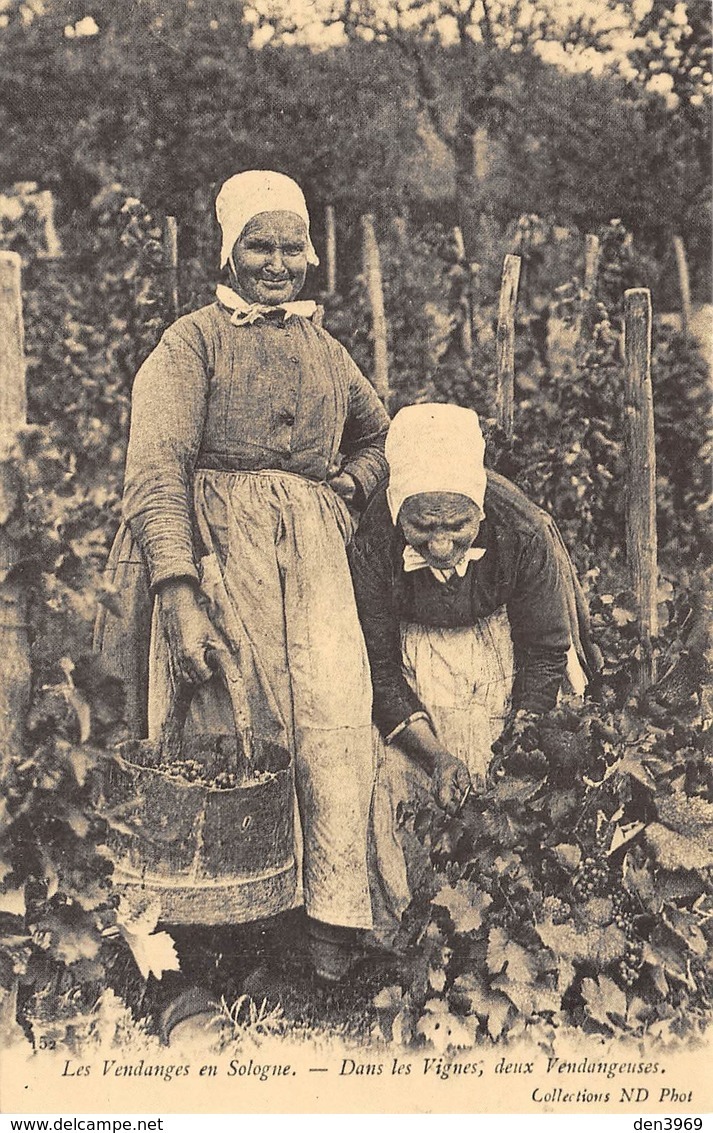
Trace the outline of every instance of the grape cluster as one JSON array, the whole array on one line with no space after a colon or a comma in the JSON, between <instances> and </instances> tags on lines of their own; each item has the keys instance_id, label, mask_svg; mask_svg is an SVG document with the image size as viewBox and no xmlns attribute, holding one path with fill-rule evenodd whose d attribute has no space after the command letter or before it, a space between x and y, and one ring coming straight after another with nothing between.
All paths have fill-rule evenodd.
<instances>
[{"instance_id":1,"label":"grape cluster","mask_svg":"<svg viewBox=\"0 0 713 1133\"><path fill-rule=\"evenodd\" d=\"M166 775L192 784L204 786L210 785L206 777L204 766L196 759L184 758L158 764L156 770Z\"/></svg>"},{"instance_id":2,"label":"grape cluster","mask_svg":"<svg viewBox=\"0 0 713 1133\"><path fill-rule=\"evenodd\" d=\"M608 890L610 882L610 872L609 867L604 858L586 857L578 867L572 885L572 891L575 898L579 901L586 901L596 897L604 896Z\"/></svg>"},{"instance_id":3,"label":"grape cluster","mask_svg":"<svg viewBox=\"0 0 713 1133\"><path fill-rule=\"evenodd\" d=\"M232 772L226 770L220 771L212 776L208 775L204 766L199 760L187 758L160 763L156 769L172 778L194 785L221 790L227 790L235 788L238 784L237 776Z\"/></svg>"},{"instance_id":4,"label":"grape cluster","mask_svg":"<svg viewBox=\"0 0 713 1133\"><path fill-rule=\"evenodd\" d=\"M623 932L628 936L632 936L633 930L631 903L629 895L625 890L617 889L613 895L612 903L613 903L614 923L618 929Z\"/></svg>"},{"instance_id":5,"label":"grape cluster","mask_svg":"<svg viewBox=\"0 0 713 1133\"><path fill-rule=\"evenodd\" d=\"M221 771L216 774L211 785L213 787L220 790L230 790L235 788L238 784L237 777L233 772L225 771Z\"/></svg>"},{"instance_id":6,"label":"grape cluster","mask_svg":"<svg viewBox=\"0 0 713 1133\"><path fill-rule=\"evenodd\" d=\"M547 896L543 902L543 913L546 919L550 920L555 924L565 924L572 914L571 904L556 896Z\"/></svg>"},{"instance_id":7,"label":"grape cluster","mask_svg":"<svg viewBox=\"0 0 713 1133\"><path fill-rule=\"evenodd\" d=\"M639 976L643 963L643 941L628 940L627 942L624 956L619 963L618 968L620 977L625 986L630 987L635 983Z\"/></svg>"},{"instance_id":8,"label":"grape cluster","mask_svg":"<svg viewBox=\"0 0 713 1133\"><path fill-rule=\"evenodd\" d=\"M157 764L155 770L180 781L208 789L219 790L231 790L243 784L246 780L261 781L272 778L272 772L264 771L256 768L244 775L240 776L235 771L223 770L209 776L204 766L200 761L189 758L183 758Z\"/></svg>"}]
</instances>

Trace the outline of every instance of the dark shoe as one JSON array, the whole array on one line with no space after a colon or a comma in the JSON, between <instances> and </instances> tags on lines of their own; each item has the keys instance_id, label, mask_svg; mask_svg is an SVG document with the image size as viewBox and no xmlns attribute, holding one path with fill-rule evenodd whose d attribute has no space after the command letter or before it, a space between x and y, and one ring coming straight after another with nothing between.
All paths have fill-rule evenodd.
<instances>
[{"instance_id":1,"label":"dark shoe","mask_svg":"<svg viewBox=\"0 0 713 1133\"><path fill-rule=\"evenodd\" d=\"M361 949L359 945L360 930L329 924L308 917L307 939L309 956L317 981L325 985L335 985L340 983L347 977L355 962L361 955Z\"/></svg>"},{"instance_id":2,"label":"dark shoe","mask_svg":"<svg viewBox=\"0 0 713 1133\"><path fill-rule=\"evenodd\" d=\"M208 990L192 985L171 1001L161 1014L159 1022L159 1032L163 1043L168 1046L198 1041L202 1043L215 1041L223 1027L221 1004Z\"/></svg>"}]
</instances>

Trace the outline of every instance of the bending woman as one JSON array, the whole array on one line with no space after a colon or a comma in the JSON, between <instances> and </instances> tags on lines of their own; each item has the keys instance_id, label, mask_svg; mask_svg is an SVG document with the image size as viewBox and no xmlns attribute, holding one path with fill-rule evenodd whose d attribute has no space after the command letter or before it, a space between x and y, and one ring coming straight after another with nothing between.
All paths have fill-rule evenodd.
<instances>
[{"instance_id":1,"label":"bending woman","mask_svg":"<svg viewBox=\"0 0 713 1133\"><path fill-rule=\"evenodd\" d=\"M555 706L566 672L580 693L586 683L577 655L584 657L580 628L586 631L586 613L571 563L553 521L505 479L484 469L485 446L476 413L454 405L424 404L403 408L393 420L385 448L391 476L388 488L375 494L366 511L350 552L356 599L368 649L374 690L374 720L378 730L378 772L373 806L374 914L383 937L393 936L425 858L416 840L398 825L398 804L433 792L446 810L455 811L472 784L482 785L492 756L491 748L510 716L518 711L541 713Z\"/></svg>"}]
</instances>

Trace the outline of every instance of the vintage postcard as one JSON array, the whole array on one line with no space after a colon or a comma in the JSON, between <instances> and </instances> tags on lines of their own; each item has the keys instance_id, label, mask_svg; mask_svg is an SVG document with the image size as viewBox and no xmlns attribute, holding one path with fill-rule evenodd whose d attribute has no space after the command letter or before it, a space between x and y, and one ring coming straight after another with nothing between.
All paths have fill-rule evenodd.
<instances>
[{"instance_id":1,"label":"vintage postcard","mask_svg":"<svg viewBox=\"0 0 713 1133\"><path fill-rule=\"evenodd\" d=\"M713 897L710 508L710 9L698 0L172 0L0 0L0 746L0 1112L25 1115L375 1113L662 1115L695 1130L711 1108Z\"/></svg>"}]
</instances>

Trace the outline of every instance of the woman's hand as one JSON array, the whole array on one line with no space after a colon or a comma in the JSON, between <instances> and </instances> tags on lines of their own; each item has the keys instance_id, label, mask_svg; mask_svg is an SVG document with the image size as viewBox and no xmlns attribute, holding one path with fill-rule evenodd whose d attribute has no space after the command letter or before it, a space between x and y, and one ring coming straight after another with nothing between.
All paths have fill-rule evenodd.
<instances>
[{"instance_id":1,"label":"woman's hand","mask_svg":"<svg viewBox=\"0 0 713 1133\"><path fill-rule=\"evenodd\" d=\"M472 786L468 770L464 762L451 754L440 742L436 736L429 720L418 716L409 722L398 736L398 744L404 752L431 775L434 793L437 802L448 814L454 814L459 809Z\"/></svg>"},{"instance_id":2,"label":"woman's hand","mask_svg":"<svg viewBox=\"0 0 713 1133\"><path fill-rule=\"evenodd\" d=\"M184 683L192 685L204 683L212 677L213 672L206 659L206 650L220 647L218 636L208 616L200 602L198 592L194 584L186 580L169 580L160 587L157 597L160 623L167 640L174 676Z\"/></svg>"},{"instance_id":3,"label":"woman's hand","mask_svg":"<svg viewBox=\"0 0 713 1133\"><path fill-rule=\"evenodd\" d=\"M338 474L328 479L329 486L349 505L353 504L356 492L356 482L352 476L346 472L339 472Z\"/></svg>"},{"instance_id":4,"label":"woman's hand","mask_svg":"<svg viewBox=\"0 0 713 1133\"><path fill-rule=\"evenodd\" d=\"M460 809L472 786L468 770L464 762L451 754L447 753L437 759L433 775L433 784L436 801L448 814L454 814Z\"/></svg>"}]
</instances>

